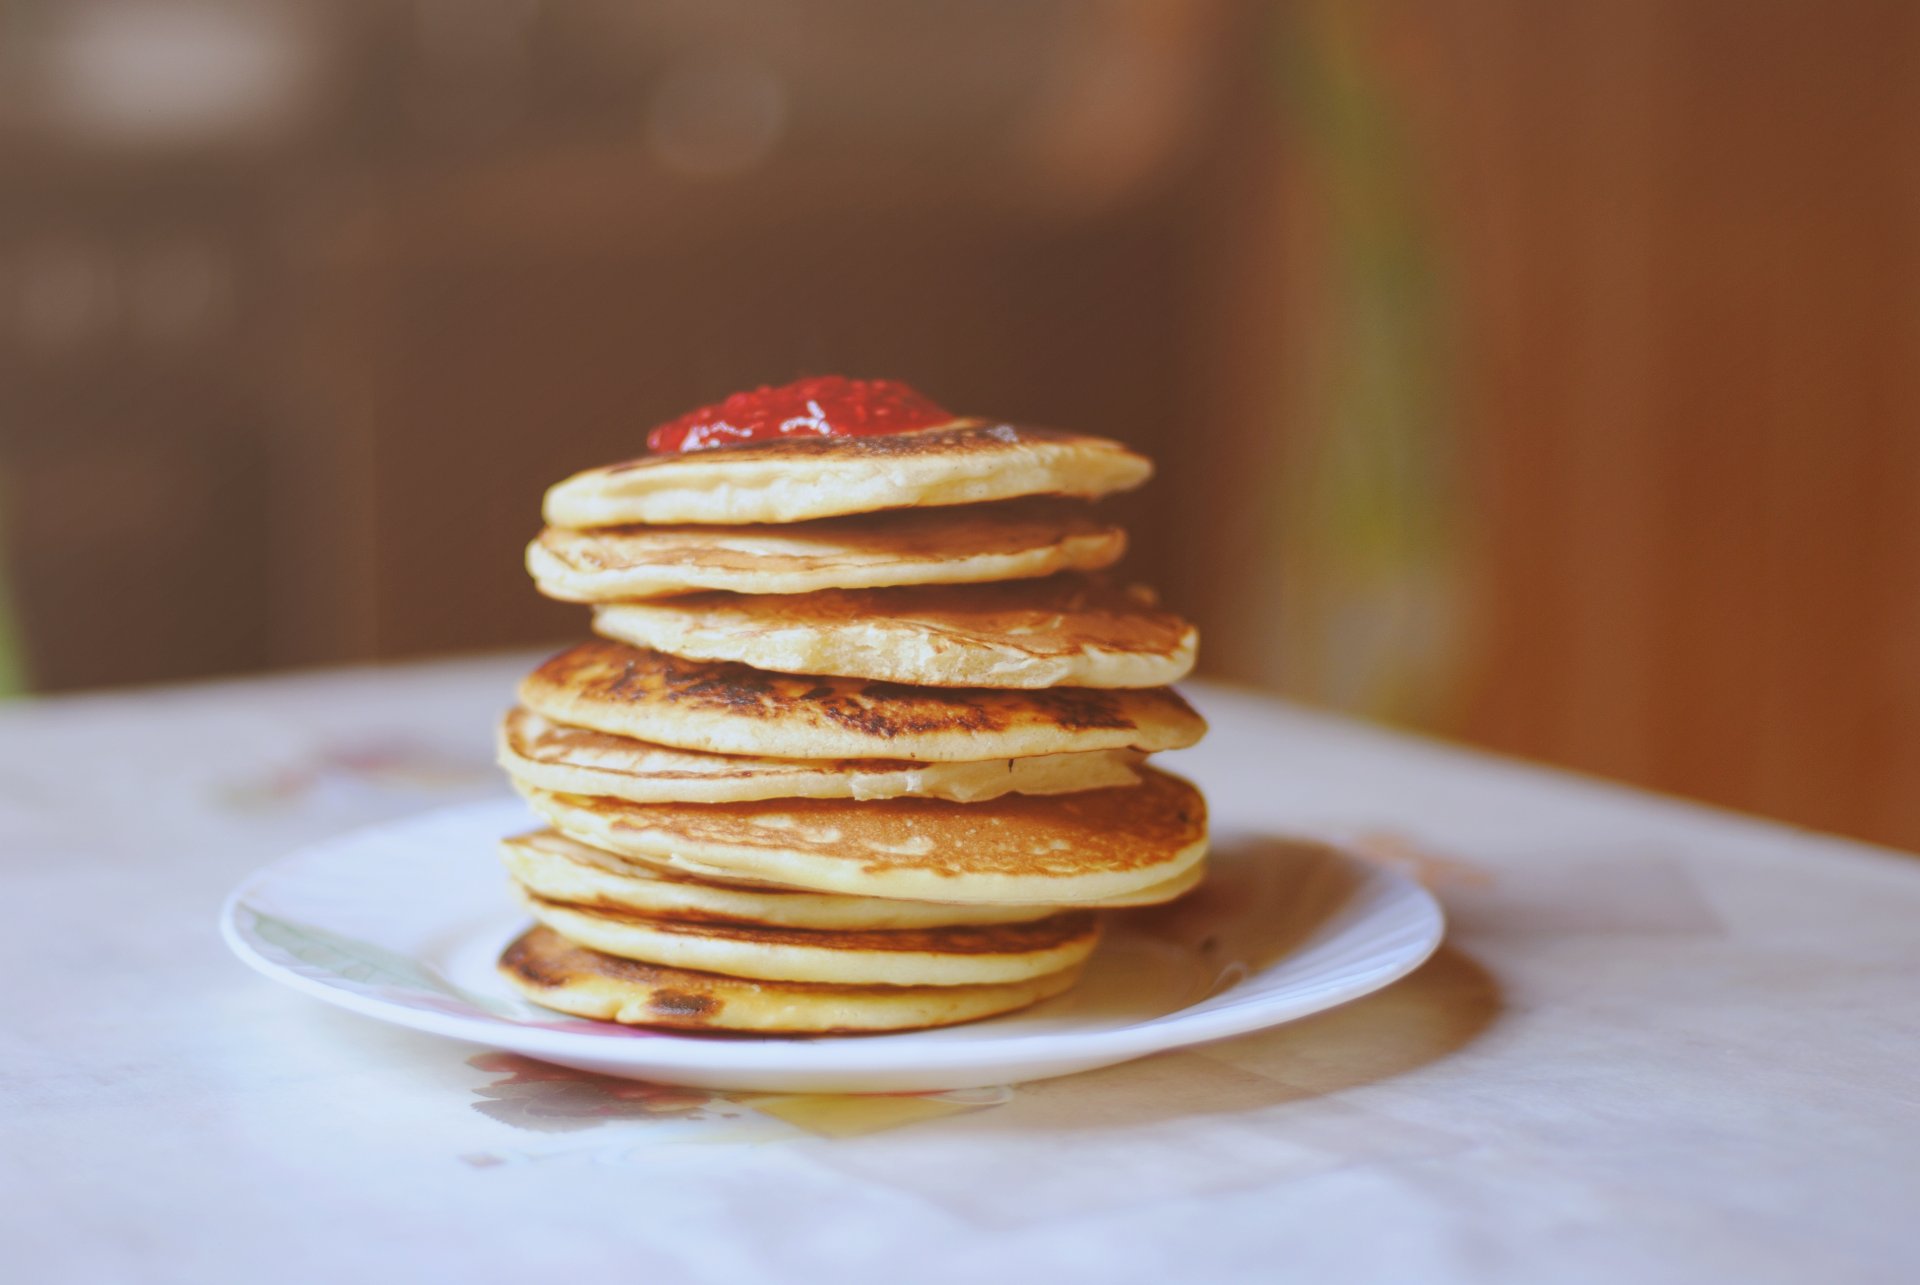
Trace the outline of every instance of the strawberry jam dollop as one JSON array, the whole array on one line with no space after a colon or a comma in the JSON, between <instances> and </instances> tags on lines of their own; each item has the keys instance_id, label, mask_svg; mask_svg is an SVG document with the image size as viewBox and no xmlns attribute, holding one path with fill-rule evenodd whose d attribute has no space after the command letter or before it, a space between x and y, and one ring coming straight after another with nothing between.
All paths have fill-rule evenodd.
<instances>
[{"instance_id":1,"label":"strawberry jam dollop","mask_svg":"<svg viewBox=\"0 0 1920 1285\"><path fill-rule=\"evenodd\" d=\"M789 384L736 393L718 403L701 408L654 428L647 437L649 449L655 453L688 452L780 437L865 436L905 432L950 422L956 417L905 383L886 379L858 380L837 376L806 378Z\"/></svg>"}]
</instances>

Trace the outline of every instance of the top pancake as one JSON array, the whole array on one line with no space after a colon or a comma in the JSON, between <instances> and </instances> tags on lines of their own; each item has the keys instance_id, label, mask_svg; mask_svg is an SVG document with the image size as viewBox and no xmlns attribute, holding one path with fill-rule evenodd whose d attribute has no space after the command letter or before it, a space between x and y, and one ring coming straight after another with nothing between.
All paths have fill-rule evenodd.
<instances>
[{"instance_id":1,"label":"top pancake","mask_svg":"<svg viewBox=\"0 0 1920 1285\"><path fill-rule=\"evenodd\" d=\"M971 688L920 688L857 679L770 674L741 665L693 662L612 642L588 642L551 657L522 682L519 695L524 706L556 722L664 745L714 753L804 759L881 758L933 762L967 762L1116 749L1155 751L1189 746L1205 733L1205 723L1176 693L1168 688L1103 690L1069 687L1030 691Z\"/></svg>"},{"instance_id":2,"label":"top pancake","mask_svg":"<svg viewBox=\"0 0 1920 1285\"><path fill-rule=\"evenodd\" d=\"M540 590L549 597L578 602L628 601L704 591L790 595L824 590L991 582L1105 568L1120 559L1127 543L1122 528L1096 520L1089 506L1077 501L1017 500L990 505L900 510L772 526L626 526L588 530L548 527L527 547L526 564Z\"/></svg>"},{"instance_id":3,"label":"top pancake","mask_svg":"<svg viewBox=\"0 0 1920 1285\"><path fill-rule=\"evenodd\" d=\"M964 505L1029 496L1097 497L1139 486L1152 474L1151 462L1112 440L1060 431L966 420L905 433L860 437L780 438L688 453L656 455L585 471L554 485L546 494L544 517L552 526L586 528L626 524L711 524L784 523L897 508Z\"/></svg>"}]
</instances>

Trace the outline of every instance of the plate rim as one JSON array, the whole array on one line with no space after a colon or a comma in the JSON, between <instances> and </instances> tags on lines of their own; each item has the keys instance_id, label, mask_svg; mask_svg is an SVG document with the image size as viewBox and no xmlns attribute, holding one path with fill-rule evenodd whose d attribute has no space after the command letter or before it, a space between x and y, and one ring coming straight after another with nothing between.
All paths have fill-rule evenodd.
<instances>
[{"instance_id":1,"label":"plate rim","mask_svg":"<svg viewBox=\"0 0 1920 1285\"><path fill-rule=\"evenodd\" d=\"M286 867L316 859L380 831L457 814L500 808L507 800L480 800L416 813L347 830L294 849L246 874L222 899L218 923L221 938L231 952L259 974L330 1005L386 1023L475 1044L504 1048L537 1058L600 1059L677 1071L756 1072L790 1070L797 1075L874 1073L982 1068L984 1064L1019 1058L1035 1059L1049 1045L1054 1060L1107 1064L1162 1051L1207 1043L1285 1024L1338 1007L1393 984L1428 961L1445 939L1446 910L1428 888L1400 870L1367 859L1337 840L1302 834L1363 876L1366 891L1410 896L1424 916L1424 932L1401 958L1329 990L1327 999L1310 1010L1278 1018L1256 1001L1198 1013L1195 1006L1232 991L1217 992L1187 1007L1143 1021L1097 1031L1032 1031L936 1046L887 1044L887 1034L846 1038L721 1039L656 1030L640 1038L619 1028L610 1032L556 1031L487 1016L435 1013L360 993L298 971L264 955L244 933L239 915L264 913L245 901L258 886ZM1269 970L1299 956L1298 949L1268 964Z\"/></svg>"}]
</instances>

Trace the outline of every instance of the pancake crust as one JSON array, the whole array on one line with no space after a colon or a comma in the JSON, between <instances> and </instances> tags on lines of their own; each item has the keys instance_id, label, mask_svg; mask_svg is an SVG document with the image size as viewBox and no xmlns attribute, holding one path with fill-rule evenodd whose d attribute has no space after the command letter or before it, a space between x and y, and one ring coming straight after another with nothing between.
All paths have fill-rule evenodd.
<instances>
[{"instance_id":1,"label":"pancake crust","mask_svg":"<svg viewBox=\"0 0 1920 1285\"><path fill-rule=\"evenodd\" d=\"M973 903L1070 905L1138 894L1180 876L1203 858L1206 848L1206 808L1200 792L1178 778L1148 768L1139 786L1037 798L1013 796L974 805L910 799L859 802L803 799L727 805L646 804L522 790L536 812L559 832L584 844L672 868L856 896Z\"/></svg>"},{"instance_id":2,"label":"pancake crust","mask_svg":"<svg viewBox=\"0 0 1920 1285\"><path fill-rule=\"evenodd\" d=\"M614 852L576 841L550 828L504 844L535 840L568 847L576 860L564 871L550 853L542 855L534 878L524 875L529 863L523 857L506 861L516 878L537 890L545 879L554 899L619 906L631 899L637 909L656 914L664 885L641 887L639 881L650 876L679 883L682 906L695 896L708 903L717 894L765 893L789 899L789 904L811 898L822 927L901 927L964 922L1019 922L1063 909L1061 904L913 901L846 894L822 893L745 876L682 857L666 858ZM1205 879L1207 863L1201 859L1171 877L1128 893L1071 902L1071 908L1093 910L1138 908L1169 903L1191 891ZM774 922L753 913L742 916L729 912L706 917L744 917L755 922ZM697 909L666 912L681 917L700 917ZM852 922L861 915L876 916L868 923Z\"/></svg>"},{"instance_id":3,"label":"pancake crust","mask_svg":"<svg viewBox=\"0 0 1920 1285\"><path fill-rule=\"evenodd\" d=\"M657 455L581 472L548 490L543 513L549 526L583 528L628 524L713 524L784 523L897 508L963 505L1030 496L1098 497L1138 486L1152 474L1151 462L1112 440L1054 430L963 420L947 425L898 434L863 437L780 438L690 453Z\"/></svg>"},{"instance_id":4,"label":"pancake crust","mask_svg":"<svg viewBox=\"0 0 1920 1285\"><path fill-rule=\"evenodd\" d=\"M693 922L728 922L779 928L854 930L916 929L967 924L1016 923L1046 918L1058 907L973 905L906 901L807 892L786 888L726 884L666 870L579 843L548 830L502 840L501 860L519 887L546 900Z\"/></svg>"},{"instance_id":5,"label":"pancake crust","mask_svg":"<svg viewBox=\"0 0 1920 1285\"><path fill-rule=\"evenodd\" d=\"M526 564L543 594L570 602L626 601L705 591L778 595L902 585L993 582L1104 568L1119 560L1127 546L1123 529L1097 520L1088 505L1070 501L1020 500L991 505L890 511L775 526L627 526L585 530L548 527L527 547Z\"/></svg>"},{"instance_id":6,"label":"pancake crust","mask_svg":"<svg viewBox=\"0 0 1920 1285\"><path fill-rule=\"evenodd\" d=\"M1192 671L1198 634L1188 621L1157 607L1153 593L1143 587L1120 587L1072 575L1000 584L917 586L768 597L704 594L657 602L603 604L595 610L594 630L606 638L692 660L742 663L760 670L944 687L1040 689L1062 686L1093 688L1151 688L1176 682Z\"/></svg>"},{"instance_id":7,"label":"pancake crust","mask_svg":"<svg viewBox=\"0 0 1920 1285\"><path fill-rule=\"evenodd\" d=\"M515 781L555 792L614 797L636 802L733 802L785 797L856 798L930 797L965 802L995 798L1009 793L1048 794L1135 784L1142 755L1129 749L964 763L923 764L894 760L793 760L719 755L667 747L557 723L521 707L504 716L497 738L498 762Z\"/></svg>"},{"instance_id":8,"label":"pancake crust","mask_svg":"<svg viewBox=\"0 0 1920 1285\"><path fill-rule=\"evenodd\" d=\"M1091 953L1098 938L1097 919L1089 911L1064 912L1024 923L885 930L805 929L713 921L695 922L545 899L522 891L521 900L533 917L576 944L606 953L650 963L763 980L820 982L847 985L940 986L1017 983L1081 964Z\"/></svg>"},{"instance_id":9,"label":"pancake crust","mask_svg":"<svg viewBox=\"0 0 1920 1285\"><path fill-rule=\"evenodd\" d=\"M1190 746L1204 734L1205 724L1177 693L1167 688L1112 690L1053 688L1038 691L911 687L857 679L770 674L740 665L688 661L611 642L589 642L555 655L525 679L520 688L521 703L553 721L669 746L717 753L803 759L886 758L931 762L967 762L1113 749L1162 750Z\"/></svg>"},{"instance_id":10,"label":"pancake crust","mask_svg":"<svg viewBox=\"0 0 1920 1285\"><path fill-rule=\"evenodd\" d=\"M921 1029L957 1024L1014 1011L1063 992L1078 978L1077 967L1017 983L942 987L848 986L818 983L757 981L631 961L573 945L550 929L536 926L509 945L498 963L502 976L535 1003L580 1017L679 1030L749 1032L763 1034L848 1034Z\"/></svg>"}]
</instances>

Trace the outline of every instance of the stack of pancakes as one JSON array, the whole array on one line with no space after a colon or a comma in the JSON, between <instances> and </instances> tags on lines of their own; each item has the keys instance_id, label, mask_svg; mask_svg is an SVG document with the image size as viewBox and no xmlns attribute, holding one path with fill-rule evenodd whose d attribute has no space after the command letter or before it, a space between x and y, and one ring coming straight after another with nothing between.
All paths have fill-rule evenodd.
<instances>
[{"instance_id":1,"label":"stack of pancakes","mask_svg":"<svg viewBox=\"0 0 1920 1285\"><path fill-rule=\"evenodd\" d=\"M581 473L551 488L527 565L544 594L593 606L597 639L554 656L527 677L500 731L501 763L549 829L506 841L503 857L536 924L501 956L502 973L537 1003L582 1016L640 1025L770 1033L867 1032L948 1025L1022 1008L1071 987L1098 938L1098 909L1166 902L1198 883L1206 844L1205 802L1190 784L1143 765L1148 753L1194 744L1205 724L1168 685L1192 668L1196 633L1143 590L1103 579L1126 539L1087 502L1145 481L1150 462L1105 439L967 420L886 436L779 439L635 461Z\"/></svg>"}]
</instances>

